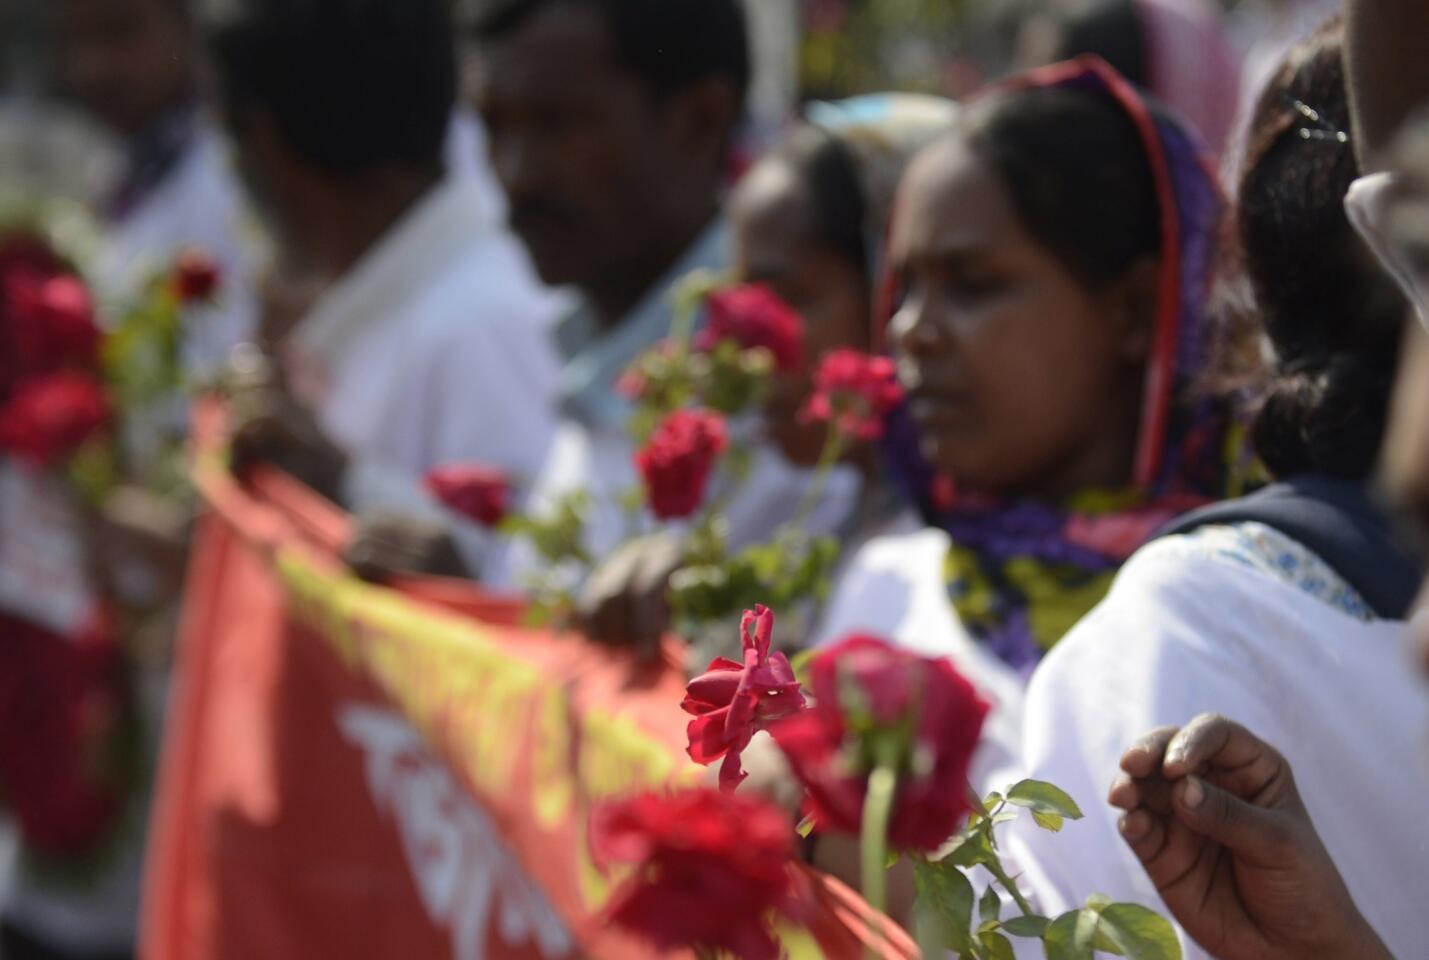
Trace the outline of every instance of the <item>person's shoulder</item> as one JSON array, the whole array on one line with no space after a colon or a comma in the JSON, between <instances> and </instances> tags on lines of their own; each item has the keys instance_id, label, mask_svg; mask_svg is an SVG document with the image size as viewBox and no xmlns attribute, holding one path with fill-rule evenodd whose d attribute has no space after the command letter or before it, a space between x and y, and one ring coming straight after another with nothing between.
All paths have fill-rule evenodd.
<instances>
[{"instance_id":1,"label":"person's shoulder","mask_svg":"<svg viewBox=\"0 0 1429 960\"><path fill-rule=\"evenodd\" d=\"M1357 622L1281 576L1283 560L1265 550L1281 541L1267 535L1258 524L1203 528L1190 534L1162 537L1141 548L1122 568L1107 596L1043 660L1032 680L1032 697L1046 687L1086 684L1089 677L1135 675L1149 685L1153 677L1200 669L1241 671L1253 664L1269 665L1289 650L1319 643Z\"/></svg>"}]
</instances>

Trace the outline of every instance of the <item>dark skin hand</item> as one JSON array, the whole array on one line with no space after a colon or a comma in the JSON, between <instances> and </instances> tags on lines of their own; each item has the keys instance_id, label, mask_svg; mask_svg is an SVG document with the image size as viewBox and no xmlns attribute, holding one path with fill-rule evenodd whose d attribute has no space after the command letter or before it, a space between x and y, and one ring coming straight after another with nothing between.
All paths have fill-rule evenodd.
<instances>
[{"instance_id":1,"label":"dark skin hand","mask_svg":"<svg viewBox=\"0 0 1429 960\"><path fill-rule=\"evenodd\" d=\"M1220 960L1299 960L1308 956L1384 960L1392 956L1359 912L1304 807L1288 762L1274 749L1237 724L1218 716L1202 715L1183 728L1165 727L1147 734L1122 755L1122 775L1111 788L1110 803L1125 811L1120 830L1178 923L1201 946Z\"/></svg>"},{"instance_id":2,"label":"dark skin hand","mask_svg":"<svg viewBox=\"0 0 1429 960\"><path fill-rule=\"evenodd\" d=\"M236 423L232 436L232 470L240 478L256 464L267 464L287 472L333 502L341 503L341 482L348 463L347 454L328 438L311 413L280 388L268 386L250 392L233 403Z\"/></svg>"},{"instance_id":3,"label":"dark skin hand","mask_svg":"<svg viewBox=\"0 0 1429 960\"><path fill-rule=\"evenodd\" d=\"M596 642L637 650L642 656L653 657L659 653L661 637L670 629L671 619L668 597L670 577L681 564L683 553L680 538L666 535L654 535L625 544L594 572L583 588L577 604L578 621L584 633Z\"/></svg>"},{"instance_id":4,"label":"dark skin hand","mask_svg":"<svg viewBox=\"0 0 1429 960\"><path fill-rule=\"evenodd\" d=\"M355 537L344 553L344 560L357 576L370 582L381 583L403 575L428 575L470 579L471 574L461 557L448 530L440 523L387 511L377 511L359 516Z\"/></svg>"}]
</instances>

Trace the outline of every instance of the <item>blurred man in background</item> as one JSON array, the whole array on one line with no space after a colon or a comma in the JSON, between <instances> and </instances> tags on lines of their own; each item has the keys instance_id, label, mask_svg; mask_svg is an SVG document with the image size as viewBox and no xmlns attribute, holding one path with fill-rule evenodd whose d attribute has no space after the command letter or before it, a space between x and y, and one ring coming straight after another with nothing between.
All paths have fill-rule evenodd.
<instances>
[{"instance_id":1,"label":"blurred man in background","mask_svg":"<svg viewBox=\"0 0 1429 960\"><path fill-rule=\"evenodd\" d=\"M243 405L248 416L233 439L237 467L271 462L355 513L401 509L416 522L442 524L449 520L421 492L425 471L445 462L478 461L525 476L539 468L554 429L556 366L546 329L557 303L537 281L520 246L503 228L499 210L470 174L448 174L443 154L456 94L455 54L446 0L244 0L220 5L204 22L223 110L249 187L277 241L276 277L301 277L322 293L289 331L272 331L277 378ZM458 538L467 567L481 569L488 543L473 527Z\"/></svg>"},{"instance_id":2,"label":"blurred man in background","mask_svg":"<svg viewBox=\"0 0 1429 960\"><path fill-rule=\"evenodd\" d=\"M57 0L52 9L56 31L55 51L60 90L116 137L122 151L119 171L100 202L108 233L107 250L99 265L100 284L110 296L126 297L146 273L188 248L200 249L217 262L225 279L225 293L217 309L200 314L185 335L184 350L192 372L211 373L222 363L231 347L251 334L255 309L250 284L256 244L226 148L199 100L196 61L190 18L183 0Z\"/></svg>"}]
</instances>

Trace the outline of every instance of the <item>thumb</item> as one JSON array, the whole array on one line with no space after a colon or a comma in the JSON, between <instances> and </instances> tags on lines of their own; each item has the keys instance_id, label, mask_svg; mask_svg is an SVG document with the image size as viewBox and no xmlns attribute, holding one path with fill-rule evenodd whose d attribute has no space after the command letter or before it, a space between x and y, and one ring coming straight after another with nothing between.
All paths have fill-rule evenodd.
<instances>
[{"instance_id":1,"label":"thumb","mask_svg":"<svg viewBox=\"0 0 1429 960\"><path fill-rule=\"evenodd\" d=\"M1178 819L1194 832L1218 843L1240 856L1267 863L1281 846L1284 829L1273 812L1248 803L1197 776L1188 776L1176 785L1173 791L1173 809Z\"/></svg>"}]
</instances>

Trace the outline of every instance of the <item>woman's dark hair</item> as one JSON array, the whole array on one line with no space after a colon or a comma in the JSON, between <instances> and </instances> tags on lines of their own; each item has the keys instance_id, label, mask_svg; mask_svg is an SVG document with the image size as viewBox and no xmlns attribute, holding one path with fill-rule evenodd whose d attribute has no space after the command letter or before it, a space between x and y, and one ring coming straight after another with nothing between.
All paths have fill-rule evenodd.
<instances>
[{"instance_id":1,"label":"woman's dark hair","mask_svg":"<svg viewBox=\"0 0 1429 960\"><path fill-rule=\"evenodd\" d=\"M959 122L956 135L1004 182L1022 225L1088 287L1097 290L1117 280L1142 257L1157 257L1161 248L1161 212L1147 150L1131 117L1105 93L1060 87L1029 87L996 94L969 107Z\"/></svg>"},{"instance_id":2,"label":"woman's dark hair","mask_svg":"<svg viewBox=\"0 0 1429 960\"><path fill-rule=\"evenodd\" d=\"M1343 26L1335 19L1289 55L1260 100L1253 120L1238 201L1238 239L1260 322L1276 351L1274 366L1253 431L1257 453L1276 477L1315 472L1359 480L1374 470L1383 436L1407 304L1348 222L1342 200L1360 171L1349 139L1350 117L1342 56Z\"/></svg>"},{"instance_id":3,"label":"woman's dark hair","mask_svg":"<svg viewBox=\"0 0 1429 960\"><path fill-rule=\"evenodd\" d=\"M863 186L854 160L848 149L835 137L819 127L805 124L799 127L774 149L770 158L788 164L807 192L812 215L815 244L850 262L863 275L870 276L873 268L866 233L868 216Z\"/></svg>"},{"instance_id":4,"label":"woman's dark hair","mask_svg":"<svg viewBox=\"0 0 1429 960\"><path fill-rule=\"evenodd\" d=\"M315 167L331 176L354 176L392 165L425 164L440 160L456 94L454 41L447 0L235 0L215 6L200 22L212 52L224 108L231 121L241 125L255 109L269 113L287 146Z\"/></svg>"}]
</instances>

